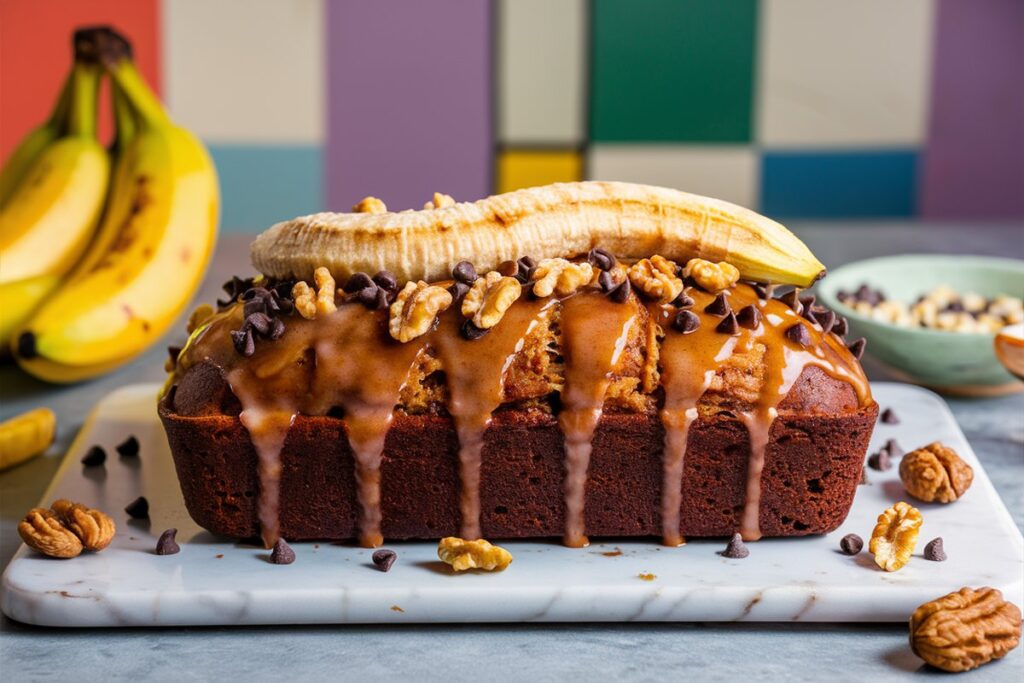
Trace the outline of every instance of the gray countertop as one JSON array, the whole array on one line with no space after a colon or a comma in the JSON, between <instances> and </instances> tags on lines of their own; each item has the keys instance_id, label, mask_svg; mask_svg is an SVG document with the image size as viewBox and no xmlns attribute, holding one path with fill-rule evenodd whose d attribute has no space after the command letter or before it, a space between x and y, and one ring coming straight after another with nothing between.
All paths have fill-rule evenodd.
<instances>
[{"instance_id":1,"label":"gray countertop","mask_svg":"<svg viewBox=\"0 0 1024 683\"><path fill-rule=\"evenodd\" d=\"M908 649L903 625L785 624L643 624L349 626L229 628L176 628L145 630L55 630L25 626L4 618L0 625L0 679L8 681L57 679L72 676L78 680L180 680L289 678L295 680L416 677L429 680L565 680L570 674L617 680L663 680L674 674L702 680L733 680L759 674L766 679L821 680L826 677L889 680L903 675L932 673ZM112 375L79 386L53 387L33 380L7 365L0 367L0 419L44 404L58 413L59 438L46 455L0 475L0 564L5 566L20 543L14 528L27 509L38 503L61 458L94 402L122 384L163 381L164 346L183 341L183 330L179 328L164 343ZM871 256L900 253L970 253L1024 258L1024 224L982 226L860 222L794 227L821 260L831 266ZM1020 529L1024 522L1024 394L995 399L948 399L953 411ZM248 236L232 235L222 237L208 280L196 300L213 302L222 281L234 273L248 273ZM967 675L973 680L1024 680L1024 648L1018 648L1009 658ZM867 360L865 365L874 380L885 376Z\"/></svg>"}]
</instances>

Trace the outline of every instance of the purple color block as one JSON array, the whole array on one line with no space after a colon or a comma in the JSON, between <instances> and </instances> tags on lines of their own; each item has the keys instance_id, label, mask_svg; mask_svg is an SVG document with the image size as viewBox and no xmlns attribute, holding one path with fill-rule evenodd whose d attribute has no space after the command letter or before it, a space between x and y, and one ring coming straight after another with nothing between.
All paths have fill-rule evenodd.
<instances>
[{"instance_id":1,"label":"purple color block","mask_svg":"<svg viewBox=\"0 0 1024 683\"><path fill-rule=\"evenodd\" d=\"M418 209L438 190L461 200L474 200L490 194L492 161L490 3L477 0L336 0L327 3L328 119L325 196L330 209L345 211L367 194L382 198L391 210Z\"/></svg>"},{"instance_id":2,"label":"purple color block","mask_svg":"<svg viewBox=\"0 0 1024 683\"><path fill-rule=\"evenodd\" d=\"M924 164L920 206L923 216L930 218L1024 218L1024 9L1024 3L1019 0L940 0L938 8L930 125Z\"/></svg>"}]
</instances>

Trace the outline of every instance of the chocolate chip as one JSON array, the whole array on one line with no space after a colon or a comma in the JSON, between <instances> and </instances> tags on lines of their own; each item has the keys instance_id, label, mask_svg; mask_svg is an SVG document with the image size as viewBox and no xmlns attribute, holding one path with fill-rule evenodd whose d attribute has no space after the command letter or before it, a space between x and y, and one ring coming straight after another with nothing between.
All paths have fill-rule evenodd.
<instances>
[{"instance_id":1,"label":"chocolate chip","mask_svg":"<svg viewBox=\"0 0 1024 683\"><path fill-rule=\"evenodd\" d=\"M851 533L844 536L840 541L840 549L844 554L852 556L860 553L863 548L864 542L860 536Z\"/></svg>"},{"instance_id":2,"label":"chocolate chip","mask_svg":"<svg viewBox=\"0 0 1024 683\"><path fill-rule=\"evenodd\" d=\"M720 316L725 316L730 313L731 309L727 298L724 293L720 293L708 306L704 308L704 312L711 315Z\"/></svg>"},{"instance_id":3,"label":"chocolate chip","mask_svg":"<svg viewBox=\"0 0 1024 683\"><path fill-rule=\"evenodd\" d=\"M598 283L601 291L606 293L612 290L615 286L614 280L610 272L606 271L602 271L598 278Z\"/></svg>"},{"instance_id":4,"label":"chocolate chip","mask_svg":"<svg viewBox=\"0 0 1024 683\"><path fill-rule=\"evenodd\" d=\"M235 348L238 353L246 357L252 356L255 352L255 341L252 334L252 330L249 326L239 330L234 330L229 333L231 337Z\"/></svg>"},{"instance_id":5,"label":"chocolate chip","mask_svg":"<svg viewBox=\"0 0 1024 683\"><path fill-rule=\"evenodd\" d=\"M736 316L731 310L719 323L716 327L716 332L729 335L733 335L738 333L739 327Z\"/></svg>"},{"instance_id":6,"label":"chocolate chip","mask_svg":"<svg viewBox=\"0 0 1024 683\"><path fill-rule=\"evenodd\" d=\"M247 290L251 289L254 281L252 278L244 279L232 275L232 278L223 284L222 288L228 296L227 300L218 300L217 304L219 308L224 308L231 305L237 300L239 296L244 294Z\"/></svg>"},{"instance_id":7,"label":"chocolate chip","mask_svg":"<svg viewBox=\"0 0 1024 683\"><path fill-rule=\"evenodd\" d=\"M145 519L149 517L149 505L147 499L141 495L124 508L125 512L133 519Z\"/></svg>"},{"instance_id":8,"label":"chocolate chip","mask_svg":"<svg viewBox=\"0 0 1024 683\"><path fill-rule=\"evenodd\" d=\"M81 462L84 466L89 467L99 466L104 464L107 456L106 452L100 445L93 445L82 458Z\"/></svg>"},{"instance_id":9,"label":"chocolate chip","mask_svg":"<svg viewBox=\"0 0 1024 683\"><path fill-rule=\"evenodd\" d=\"M371 559L375 566L383 572L388 572L397 559L397 555L394 551L387 549L381 549L373 552Z\"/></svg>"},{"instance_id":10,"label":"chocolate chip","mask_svg":"<svg viewBox=\"0 0 1024 683\"><path fill-rule=\"evenodd\" d=\"M375 296L373 304L371 308L375 310L383 310L389 308L390 302L389 292L383 288L378 287Z\"/></svg>"},{"instance_id":11,"label":"chocolate chip","mask_svg":"<svg viewBox=\"0 0 1024 683\"><path fill-rule=\"evenodd\" d=\"M361 272L356 272L348 279L343 287L343 291L348 294L356 293L374 284L373 280L367 273Z\"/></svg>"},{"instance_id":12,"label":"chocolate chip","mask_svg":"<svg viewBox=\"0 0 1024 683\"><path fill-rule=\"evenodd\" d=\"M772 285L755 282L749 282L750 287L754 290L758 298L765 301L771 297L771 293Z\"/></svg>"},{"instance_id":13,"label":"chocolate chip","mask_svg":"<svg viewBox=\"0 0 1024 683\"><path fill-rule=\"evenodd\" d=\"M524 256L517 261L517 271L513 276L523 284L525 284L531 281L533 273L536 267L536 262L528 256Z\"/></svg>"},{"instance_id":14,"label":"chocolate chip","mask_svg":"<svg viewBox=\"0 0 1024 683\"><path fill-rule=\"evenodd\" d=\"M681 291L679 295L670 303L677 308L687 308L692 307L695 303L694 299L687 295L685 291Z\"/></svg>"},{"instance_id":15,"label":"chocolate chip","mask_svg":"<svg viewBox=\"0 0 1024 683\"><path fill-rule=\"evenodd\" d=\"M799 300L798 290L794 289L780 296L778 300L782 302L799 315L802 311L803 307Z\"/></svg>"},{"instance_id":16,"label":"chocolate chip","mask_svg":"<svg viewBox=\"0 0 1024 683\"><path fill-rule=\"evenodd\" d=\"M821 327L824 333L831 331L835 323L836 319L835 313L830 310L826 310L826 311L815 316L818 323Z\"/></svg>"},{"instance_id":17,"label":"chocolate chip","mask_svg":"<svg viewBox=\"0 0 1024 683\"><path fill-rule=\"evenodd\" d=\"M267 314L259 312L261 313L254 313L246 317L244 324L249 326L262 336L266 336L270 330L271 319Z\"/></svg>"},{"instance_id":18,"label":"chocolate chip","mask_svg":"<svg viewBox=\"0 0 1024 683\"><path fill-rule=\"evenodd\" d=\"M883 448L891 458L898 458L904 456L904 450L899 445L896 439L889 439L883 447Z\"/></svg>"},{"instance_id":19,"label":"chocolate chip","mask_svg":"<svg viewBox=\"0 0 1024 683\"><path fill-rule=\"evenodd\" d=\"M466 285L471 285L479 278L474 265L468 261L460 261L452 270L453 279L458 283L462 283Z\"/></svg>"},{"instance_id":20,"label":"chocolate chip","mask_svg":"<svg viewBox=\"0 0 1024 683\"><path fill-rule=\"evenodd\" d=\"M749 556L749 550L745 545L740 534L736 532L729 541L725 550L721 552L721 556L732 559L741 559Z\"/></svg>"},{"instance_id":21,"label":"chocolate chip","mask_svg":"<svg viewBox=\"0 0 1024 683\"><path fill-rule=\"evenodd\" d=\"M617 260L611 253L599 248L593 248L588 255L588 262L593 266L603 271L608 271L616 265Z\"/></svg>"},{"instance_id":22,"label":"chocolate chip","mask_svg":"<svg viewBox=\"0 0 1024 683\"><path fill-rule=\"evenodd\" d=\"M866 339L862 338L848 344L848 348L852 355L859 361L863 356L866 345Z\"/></svg>"},{"instance_id":23,"label":"chocolate chip","mask_svg":"<svg viewBox=\"0 0 1024 683\"><path fill-rule=\"evenodd\" d=\"M355 299L361 304L372 310L376 308L377 304L377 294L382 289L372 282L370 284L355 293Z\"/></svg>"},{"instance_id":24,"label":"chocolate chip","mask_svg":"<svg viewBox=\"0 0 1024 683\"><path fill-rule=\"evenodd\" d=\"M816 301L816 297L813 295L808 295L803 297L799 297L798 299L800 303L805 310L811 309L814 305Z\"/></svg>"},{"instance_id":25,"label":"chocolate chip","mask_svg":"<svg viewBox=\"0 0 1024 683\"><path fill-rule=\"evenodd\" d=\"M832 329L833 333L840 337L845 337L848 333L848 322L846 318L841 316L838 316L835 324Z\"/></svg>"},{"instance_id":26,"label":"chocolate chip","mask_svg":"<svg viewBox=\"0 0 1024 683\"><path fill-rule=\"evenodd\" d=\"M868 459L868 466L877 471L888 471L892 466L889 454L885 450L881 450L870 455Z\"/></svg>"},{"instance_id":27,"label":"chocolate chip","mask_svg":"<svg viewBox=\"0 0 1024 683\"><path fill-rule=\"evenodd\" d=\"M167 349L168 354L172 363L176 363L179 356L180 356L183 347L173 346L168 346Z\"/></svg>"},{"instance_id":28,"label":"chocolate chip","mask_svg":"<svg viewBox=\"0 0 1024 683\"><path fill-rule=\"evenodd\" d=\"M489 330L476 326L471 319L467 319L461 327L461 333L464 338L471 341L477 340L486 335Z\"/></svg>"},{"instance_id":29,"label":"chocolate chip","mask_svg":"<svg viewBox=\"0 0 1024 683\"><path fill-rule=\"evenodd\" d=\"M608 293L608 299L615 303L623 303L627 301L631 294L631 285L629 280L626 279Z\"/></svg>"},{"instance_id":30,"label":"chocolate chip","mask_svg":"<svg viewBox=\"0 0 1024 683\"><path fill-rule=\"evenodd\" d=\"M516 261L508 260L500 263L496 269L502 276L509 277L515 276L519 270L519 266Z\"/></svg>"},{"instance_id":31,"label":"chocolate chip","mask_svg":"<svg viewBox=\"0 0 1024 683\"><path fill-rule=\"evenodd\" d=\"M177 532L177 528L170 528L163 532L160 536L157 543L155 551L157 555L170 555L180 553L180 547L176 541L175 537Z\"/></svg>"},{"instance_id":32,"label":"chocolate chip","mask_svg":"<svg viewBox=\"0 0 1024 683\"><path fill-rule=\"evenodd\" d=\"M121 457L135 457L139 455L140 445L138 439L133 436L129 436L126 440L116 446L115 449Z\"/></svg>"},{"instance_id":33,"label":"chocolate chip","mask_svg":"<svg viewBox=\"0 0 1024 683\"><path fill-rule=\"evenodd\" d=\"M275 542L272 549L269 561L273 564L286 565L291 564L295 561L296 557L295 553L283 538L278 538Z\"/></svg>"},{"instance_id":34,"label":"chocolate chip","mask_svg":"<svg viewBox=\"0 0 1024 683\"><path fill-rule=\"evenodd\" d=\"M754 330L760 325L762 318L760 311L756 305L751 304L743 308L736 317L738 324L742 327L747 329Z\"/></svg>"},{"instance_id":35,"label":"chocolate chip","mask_svg":"<svg viewBox=\"0 0 1024 683\"><path fill-rule=\"evenodd\" d=\"M698 315L688 310L681 310L675 316L672 321L672 327L676 330L684 334L689 334L697 330L700 326L700 319Z\"/></svg>"},{"instance_id":36,"label":"chocolate chip","mask_svg":"<svg viewBox=\"0 0 1024 683\"><path fill-rule=\"evenodd\" d=\"M463 299L470 289L471 286L461 281L455 281L449 286L447 290L453 298L453 302L458 303Z\"/></svg>"},{"instance_id":37,"label":"chocolate chip","mask_svg":"<svg viewBox=\"0 0 1024 683\"><path fill-rule=\"evenodd\" d=\"M940 562L947 560L947 555L944 550L943 544L943 540L940 536L926 543L923 553L925 560Z\"/></svg>"},{"instance_id":38,"label":"chocolate chip","mask_svg":"<svg viewBox=\"0 0 1024 683\"><path fill-rule=\"evenodd\" d=\"M394 292L398 290L398 283L397 279L393 274L386 270L381 270L373 276L372 281L387 292Z\"/></svg>"},{"instance_id":39,"label":"chocolate chip","mask_svg":"<svg viewBox=\"0 0 1024 683\"><path fill-rule=\"evenodd\" d=\"M787 329L785 333L787 338L791 341L802 346L808 346L812 342L808 331L804 324L800 323L796 323Z\"/></svg>"},{"instance_id":40,"label":"chocolate chip","mask_svg":"<svg viewBox=\"0 0 1024 683\"><path fill-rule=\"evenodd\" d=\"M899 424L900 420L896 414L891 408L887 407L882 413L880 417L880 422L887 424Z\"/></svg>"},{"instance_id":41,"label":"chocolate chip","mask_svg":"<svg viewBox=\"0 0 1024 683\"><path fill-rule=\"evenodd\" d=\"M284 333L285 329L285 325L283 321L277 318L274 318L271 323L268 337L272 340L278 340Z\"/></svg>"}]
</instances>

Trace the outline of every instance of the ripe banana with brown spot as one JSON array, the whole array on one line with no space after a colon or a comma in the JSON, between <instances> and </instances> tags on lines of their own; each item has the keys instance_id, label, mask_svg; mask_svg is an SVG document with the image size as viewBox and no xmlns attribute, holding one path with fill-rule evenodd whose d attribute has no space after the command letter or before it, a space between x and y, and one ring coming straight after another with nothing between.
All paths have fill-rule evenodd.
<instances>
[{"instance_id":1,"label":"ripe banana with brown spot","mask_svg":"<svg viewBox=\"0 0 1024 683\"><path fill-rule=\"evenodd\" d=\"M824 275L825 268L795 235L778 223L756 213L723 201L656 186L616 182L591 181L555 184L496 195L474 202L427 210L380 213L320 213L277 224L259 236L250 248L254 266L269 277L311 279L315 267L326 266L339 281L358 271L373 273L386 268L403 280L437 280L447 278L453 265L462 260L472 260L479 270L493 270L500 262L528 255L536 259L576 257L598 246L626 259L648 257L655 253L681 263L696 257L714 261L726 261L737 267L744 279L805 287Z\"/></svg>"}]
</instances>

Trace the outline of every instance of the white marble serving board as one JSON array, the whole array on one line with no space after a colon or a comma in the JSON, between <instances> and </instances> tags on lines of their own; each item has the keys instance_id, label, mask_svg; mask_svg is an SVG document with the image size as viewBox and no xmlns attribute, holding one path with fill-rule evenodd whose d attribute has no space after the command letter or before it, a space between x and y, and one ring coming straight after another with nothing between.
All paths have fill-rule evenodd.
<instances>
[{"instance_id":1,"label":"white marble serving board","mask_svg":"<svg viewBox=\"0 0 1024 683\"><path fill-rule=\"evenodd\" d=\"M877 425L872 451L894 436L906 451L937 439L952 446L975 468L974 485L964 497L952 505L920 505L925 520L915 557L895 574L878 570L867 550L852 558L838 552L839 538L852 532L868 539L878 513L904 496L896 467L885 473L869 470L870 485L860 487L852 511L840 529L824 537L768 539L750 545L750 557L739 561L721 558L722 540L699 540L671 550L651 540L597 540L587 549L568 549L555 542L503 542L516 558L506 572L453 574L437 560L435 543L391 543L400 558L388 574L373 568L369 550L335 543L294 543L297 561L288 567L270 564L265 550L218 539L195 526L184 508L165 438L155 413L157 385L126 386L99 403L71 448L43 502L63 496L110 512L118 525L118 536L107 550L66 561L49 559L21 547L2 577L2 611L17 621L50 626L251 625L255 624L572 621L904 621L918 604L964 586L993 585L1021 605L1024 550L1021 535L944 402L931 392L911 386L885 383L872 386L881 407L893 406L901 419L900 425ZM167 527L179 528L180 554L155 556L156 537ZM150 500L151 522L129 521L122 508L140 494ZM84 469L79 460L93 443L107 448L108 460L103 468ZM921 557L925 541L942 535L949 560L941 564ZM113 447L132 434L142 443L138 461L119 458Z\"/></svg>"}]
</instances>

